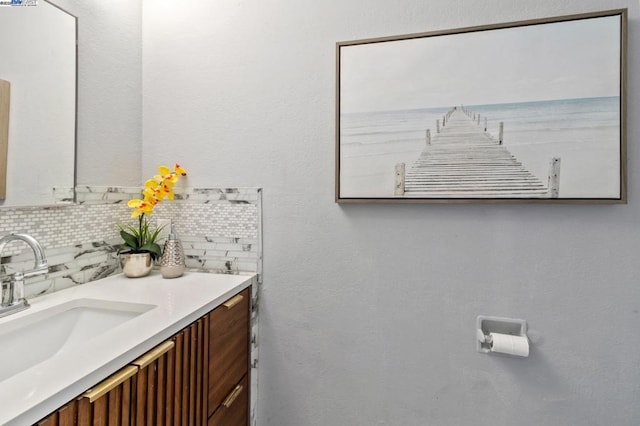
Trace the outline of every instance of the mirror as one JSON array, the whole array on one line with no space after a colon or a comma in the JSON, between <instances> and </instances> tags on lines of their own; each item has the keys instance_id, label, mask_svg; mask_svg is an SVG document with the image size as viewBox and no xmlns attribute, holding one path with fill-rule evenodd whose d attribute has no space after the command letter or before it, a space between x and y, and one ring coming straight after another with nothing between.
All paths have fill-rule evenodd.
<instances>
[{"instance_id":1,"label":"mirror","mask_svg":"<svg viewBox=\"0 0 640 426\"><path fill-rule=\"evenodd\" d=\"M77 52L77 18L46 0L40 0L36 6L0 7L0 35L4 41L0 45L0 82L4 89L0 91L0 163L2 158L2 152L6 149L6 166L0 164L0 184L6 175L6 188L4 200L0 200L0 206L29 206L58 204L62 202L72 203L74 199L75 176ZM8 106L8 113L3 115L3 98Z\"/></svg>"}]
</instances>

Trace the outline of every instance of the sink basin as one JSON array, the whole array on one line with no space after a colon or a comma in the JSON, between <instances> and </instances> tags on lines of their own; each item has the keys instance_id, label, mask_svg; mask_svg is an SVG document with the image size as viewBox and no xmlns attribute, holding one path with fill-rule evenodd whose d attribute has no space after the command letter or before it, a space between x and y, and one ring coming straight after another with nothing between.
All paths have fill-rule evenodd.
<instances>
[{"instance_id":1,"label":"sink basin","mask_svg":"<svg viewBox=\"0 0 640 426\"><path fill-rule=\"evenodd\" d=\"M58 354L72 351L84 344L89 343L91 339L121 324L152 309L155 305L109 301L100 299L76 299L44 310L25 315L13 320L3 321L0 326L0 382Z\"/></svg>"}]
</instances>

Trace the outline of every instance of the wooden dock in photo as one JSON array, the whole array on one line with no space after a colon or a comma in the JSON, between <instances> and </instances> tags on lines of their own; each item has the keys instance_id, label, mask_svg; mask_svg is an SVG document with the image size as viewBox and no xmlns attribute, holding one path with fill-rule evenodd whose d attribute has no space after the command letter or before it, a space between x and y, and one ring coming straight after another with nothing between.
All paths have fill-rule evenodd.
<instances>
[{"instance_id":1,"label":"wooden dock in photo","mask_svg":"<svg viewBox=\"0 0 640 426\"><path fill-rule=\"evenodd\" d=\"M492 136L486 129L486 118L460 107L455 107L445 114L436 124L436 132L432 135L430 130L426 130L425 139L426 147L414 164L408 167L403 163L396 165L395 196L423 198L557 198L559 190L559 176L560 158L551 158L548 181L544 183L530 172L509 151L503 144L503 122L500 123L497 137Z\"/></svg>"}]
</instances>

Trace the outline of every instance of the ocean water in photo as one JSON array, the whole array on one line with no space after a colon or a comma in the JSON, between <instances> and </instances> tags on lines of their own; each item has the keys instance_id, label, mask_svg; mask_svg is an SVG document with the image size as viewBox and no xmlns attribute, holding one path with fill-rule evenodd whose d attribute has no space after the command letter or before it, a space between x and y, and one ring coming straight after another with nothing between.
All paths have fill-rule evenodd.
<instances>
[{"instance_id":1,"label":"ocean water in photo","mask_svg":"<svg viewBox=\"0 0 640 426\"><path fill-rule=\"evenodd\" d=\"M487 132L497 137L500 122L504 122L504 146L532 173L546 183L550 158L561 157L560 198L618 198L620 191L620 97L604 97L486 105L465 105L464 107L480 115L480 125L484 126L486 116ZM342 197L393 197L395 164L405 163L409 168L426 146L426 130L430 129L432 137L436 134L437 123L452 106L435 108L342 114L340 118L340 164Z\"/></svg>"}]
</instances>

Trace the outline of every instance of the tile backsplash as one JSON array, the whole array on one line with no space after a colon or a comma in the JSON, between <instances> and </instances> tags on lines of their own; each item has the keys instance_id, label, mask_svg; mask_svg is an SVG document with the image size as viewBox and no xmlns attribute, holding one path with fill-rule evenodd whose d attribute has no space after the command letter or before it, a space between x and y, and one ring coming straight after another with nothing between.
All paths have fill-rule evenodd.
<instances>
[{"instance_id":1,"label":"tile backsplash","mask_svg":"<svg viewBox=\"0 0 640 426\"><path fill-rule=\"evenodd\" d=\"M0 236L12 233L26 233L36 238L45 249L51 271L45 276L31 278L26 283L25 296L32 297L101 278L120 271L116 253L122 241L118 234L117 223L128 223L131 209L126 206L126 200L140 197L140 187L96 187L84 186L77 189L77 204L48 207L7 208L0 211ZM156 207L150 220L170 219L175 226L178 237L182 240L189 270L224 273L261 272L261 190L257 188L186 188L176 194L176 199L164 201ZM3 251L0 276L31 268L33 261L32 253L22 242L14 242ZM57 193L64 195L69 191L57 189Z\"/></svg>"}]
</instances>

